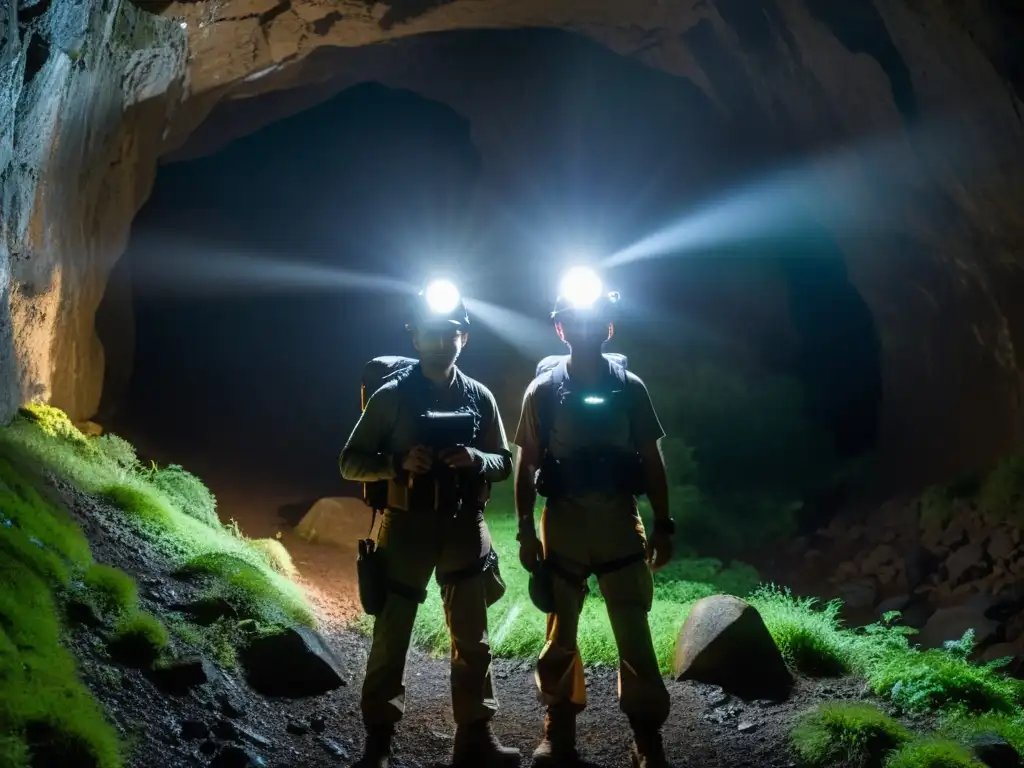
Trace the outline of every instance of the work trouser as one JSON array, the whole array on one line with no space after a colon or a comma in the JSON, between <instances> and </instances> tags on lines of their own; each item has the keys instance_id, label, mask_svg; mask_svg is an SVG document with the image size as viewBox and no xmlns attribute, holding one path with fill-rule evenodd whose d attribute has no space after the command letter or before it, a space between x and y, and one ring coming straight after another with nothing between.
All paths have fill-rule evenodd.
<instances>
[{"instance_id":1,"label":"work trouser","mask_svg":"<svg viewBox=\"0 0 1024 768\"><path fill-rule=\"evenodd\" d=\"M619 656L619 690L620 708L632 721L658 728L666 721L669 710L669 695L659 670L648 621L653 595L653 580L649 566L642 556L647 545L642 523L634 505L582 505L565 503L545 508L542 520L542 533L546 559L552 564L555 611L548 615L546 643L538 661L536 676L541 702L548 707L566 705L578 712L586 706L587 700L582 662L577 642L578 622L586 592L585 580L590 573L597 573L601 593L605 601Z\"/></svg>"},{"instance_id":2,"label":"work trouser","mask_svg":"<svg viewBox=\"0 0 1024 768\"><path fill-rule=\"evenodd\" d=\"M373 638L362 690L361 711L367 727L392 725L402 718L405 708L405 667L419 601L414 593L425 593L435 567L441 588L445 616L451 640L451 689L454 721L459 725L492 718L498 706L492 683L490 649L487 628L487 608L503 595L505 588L496 567L481 572L477 567L491 550L490 536L482 513L467 512L454 518L450 512L386 510L377 540L390 580L399 586L389 591L383 610L374 620ZM445 584L446 576L454 576L452 583Z\"/></svg>"}]
</instances>

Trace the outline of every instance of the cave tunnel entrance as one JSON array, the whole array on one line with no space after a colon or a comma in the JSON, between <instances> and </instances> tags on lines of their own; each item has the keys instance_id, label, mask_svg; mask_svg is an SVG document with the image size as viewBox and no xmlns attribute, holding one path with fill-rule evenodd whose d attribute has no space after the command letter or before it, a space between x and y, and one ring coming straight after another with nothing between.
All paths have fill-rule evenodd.
<instances>
[{"instance_id":1,"label":"cave tunnel entrance","mask_svg":"<svg viewBox=\"0 0 1024 768\"><path fill-rule=\"evenodd\" d=\"M529 99L490 95L477 114L463 103L458 110L410 91L365 82L248 136L207 157L162 166L96 320L109 360L100 423L134 441L146 457L181 463L206 478L221 500L224 517L244 517L244 511L223 507L258 496L264 505L358 491L340 484L334 460L358 413L360 369L374 355L408 353L400 301L395 295L349 288L328 289L314 276L337 268L417 281L435 264L454 269L471 295L543 320L566 248L580 247L607 254L637 241L778 159L764 126L756 126L757 141L737 146L737 135L694 84L647 68L575 35L547 30L452 33L438 37L449 68L488 82L512 84ZM674 356L709 353L728 364L796 377L804 384L808 414L851 457L873 448L880 399L878 335L831 236L819 230L785 243L751 242L724 258L714 252L640 261L609 274L632 306L624 335L634 344L671 338ZM534 362L478 322L462 365L496 391L508 429L514 429L522 390ZM477 120L502 120L500 159L493 146L479 147ZM544 355L560 349L548 327ZM273 262L273 268L256 269L247 258ZM124 346L135 348L126 367ZM658 372L637 370L647 380Z\"/></svg>"}]
</instances>

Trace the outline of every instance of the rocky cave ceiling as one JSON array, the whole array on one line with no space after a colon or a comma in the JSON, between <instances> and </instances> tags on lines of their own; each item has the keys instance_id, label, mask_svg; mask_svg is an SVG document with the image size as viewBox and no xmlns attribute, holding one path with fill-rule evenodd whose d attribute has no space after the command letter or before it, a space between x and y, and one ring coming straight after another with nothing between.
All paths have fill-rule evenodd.
<instances>
[{"instance_id":1,"label":"rocky cave ceiling","mask_svg":"<svg viewBox=\"0 0 1024 768\"><path fill-rule=\"evenodd\" d=\"M938 479L985 462L1022 441L1020 348L1024 341L1024 303L1020 302L1024 188L1023 15L1005 0L960 5L933 0L444 0L345 1L247 0L172 3L117 0L18 0L0 12L0 261L8 311L0 339L3 413L30 397L44 397L81 419L94 413L102 392L103 351L93 327L109 273L124 249L133 216L150 191L158 159L194 156L363 80L407 88L449 104L469 119L491 185L499 189L515 161L542 139L538 130L524 132L523 145L509 152L503 125L532 116L529 92L509 69L481 67L469 73L444 55L453 31L557 27L586 37L623 56L686 81L706 99L707 114L694 116L693 132L755 140L779 152L809 155L823 186L880 208L898 223L883 233L836 232L852 281L867 302L882 335L884 394L881 434L883 459L910 483ZM837 164L824 151L879 135L899 137L883 180L857 154ZM957 136L955 153L914 141L913 125L935 120Z\"/></svg>"}]
</instances>

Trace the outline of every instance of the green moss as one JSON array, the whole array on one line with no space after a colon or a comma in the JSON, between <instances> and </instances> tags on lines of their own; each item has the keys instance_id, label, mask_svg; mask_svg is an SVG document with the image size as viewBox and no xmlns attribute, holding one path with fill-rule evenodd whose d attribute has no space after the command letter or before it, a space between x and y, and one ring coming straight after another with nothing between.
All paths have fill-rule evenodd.
<instances>
[{"instance_id":1,"label":"green moss","mask_svg":"<svg viewBox=\"0 0 1024 768\"><path fill-rule=\"evenodd\" d=\"M984 764L978 761L960 745L950 741L934 740L909 742L892 754L885 764L885 768L984 768Z\"/></svg>"},{"instance_id":2,"label":"green moss","mask_svg":"<svg viewBox=\"0 0 1024 768\"><path fill-rule=\"evenodd\" d=\"M127 471L138 471L140 467L135 447L130 443L117 435L108 433L101 436L96 442L101 454L110 461Z\"/></svg>"},{"instance_id":3,"label":"green moss","mask_svg":"<svg viewBox=\"0 0 1024 768\"><path fill-rule=\"evenodd\" d=\"M205 597L225 600L243 614L264 623L273 624L298 623L313 626L315 621L308 607L302 600L290 599L277 588L265 572L255 567L249 562L229 553L209 553L192 558L177 574L184 578L205 578L207 589Z\"/></svg>"},{"instance_id":4,"label":"green moss","mask_svg":"<svg viewBox=\"0 0 1024 768\"><path fill-rule=\"evenodd\" d=\"M145 666L156 660L168 645L169 637L167 630L156 616L145 612L137 612L120 619L115 627L110 646L112 653L130 663Z\"/></svg>"},{"instance_id":5,"label":"green moss","mask_svg":"<svg viewBox=\"0 0 1024 768\"><path fill-rule=\"evenodd\" d=\"M216 529L220 529L220 522L217 512L215 498L201 480L178 465L170 465L163 468L152 467L144 473L145 479L161 492L180 510L195 519Z\"/></svg>"},{"instance_id":6,"label":"green moss","mask_svg":"<svg viewBox=\"0 0 1024 768\"><path fill-rule=\"evenodd\" d=\"M793 748L798 757L808 765L817 768L881 768L890 752L902 746L909 738L909 734L900 724L871 705L859 703L826 703L799 717L791 733Z\"/></svg>"},{"instance_id":7,"label":"green moss","mask_svg":"<svg viewBox=\"0 0 1024 768\"><path fill-rule=\"evenodd\" d=\"M298 574L290 554L281 542L275 539L266 538L249 541L250 546L263 558L269 566L277 572L288 577L293 577Z\"/></svg>"},{"instance_id":8,"label":"green moss","mask_svg":"<svg viewBox=\"0 0 1024 768\"><path fill-rule=\"evenodd\" d=\"M238 622L228 618L219 619L209 626L197 626L180 617L168 618L167 627L176 640L185 644L193 651L197 651L212 659L225 669L235 669L238 665L238 648L246 641L247 636Z\"/></svg>"},{"instance_id":9,"label":"green moss","mask_svg":"<svg viewBox=\"0 0 1024 768\"><path fill-rule=\"evenodd\" d=\"M117 768L121 763L117 734L104 718L103 712L79 679L73 657L62 647L57 590L68 584L72 572L89 564L91 557L83 534L63 512L44 499L15 468L10 456L0 457L0 513L7 522L0 522L0 690L0 765L25 768L35 760L50 760L50 764L72 764L82 755L90 755L101 768Z\"/></svg>"},{"instance_id":10,"label":"green moss","mask_svg":"<svg viewBox=\"0 0 1024 768\"><path fill-rule=\"evenodd\" d=\"M80 599L81 591L104 612L119 616L110 640L111 648L140 664L148 664L167 648L168 632L152 615L138 612L137 587L126 574L93 563L86 538L76 522L37 491L46 487L42 472L52 473L87 493L102 494L125 513L124 521L173 563L204 565L207 590L244 602L261 621L313 623L313 618L299 587L274 569L289 570L284 548L253 543L219 525L213 497L197 478L178 467L143 469L131 445L115 436L91 437L82 434L59 409L32 404L0 432L0 689L0 765L24 768L34 759L71 765L79 755L91 754L100 768L120 766L118 740L95 702L78 680L72 657L61 647L59 595L68 594ZM210 627L194 628L193 636L221 663L234 665L235 649L249 631L239 622L224 620Z\"/></svg>"},{"instance_id":11,"label":"green moss","mask_svg":"<svg viewBox=\"0 0 1024 768\"><path fill-rule=\"evenodd\" d=\"M82 581L89 592L95 606L104 613L117 614L133 614L138 608L139 601L137 585L134 580L124 572L110 566L94 564L87 569Z\"/></svg>"},{"instance_id":12,"label":"green moss","mask_svg":"<svg viewBox=\"0 0 1024 768\"><path fill-rule=\"evenodd\" d=\"M43 403L32 403L21 408L19 412L22 416L35 423L45 435L60 440L84 445L88 443L88 438L73 424L68 416L62 410Z\"/></svg>"}]
</instances>

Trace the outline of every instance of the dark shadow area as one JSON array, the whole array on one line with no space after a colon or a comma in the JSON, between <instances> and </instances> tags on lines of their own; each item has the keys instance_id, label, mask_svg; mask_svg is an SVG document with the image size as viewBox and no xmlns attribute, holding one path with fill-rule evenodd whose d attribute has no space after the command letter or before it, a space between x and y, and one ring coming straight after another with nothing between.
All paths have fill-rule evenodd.
<instances>
[{"instance_id":1,"label":"dark shadow area","mask_svg":"<svg viewBox=\"0 0 1024 768\"><path fill-rule=\"evenodd\" d=\"M270 95L225 106L210 122L226 126L256 111L284 118L210 156L161 167L152 197L137 219L125 264L116 271L97 324L109 357L102 423L132 439L146 455L190 465L214 485L288 488L292 498L264 499L273 518L300 514L280 507L317 496L360 492L337 477L336 456L358 414L360 369L371 356L409 353L402 294L365 285L368 276L417 284L436 270L452 271L471 297L511 310L496 325L476 321L462 366L495 390L508 431L514 431L524 386L538 358L561 349L547 318L559 273L571 252L609 255L684 221L700 209L788 162L786 138L768 132L764 115L748 125L727 124L696 85L626 60L581 37L549 30L469 32L415 39L387 51L420 63L425 83L442 81L481 100L462 99L457 109L413 93L365 82L293 115L303 94ZM658 395L670 432L694 437L676 417L673 391L689 388L691 405L719 420L699 434L717 446L696 446L704 477L724 488L769 477L787 458L789 436L763 429L755 446L733 423L721 390L742 375L746 411L734 416L752 423L790 418L773 413L775 400L760 398L758 375L782 378L804 394L785 401L793 416L823 433L842 457L855 457L874 448L880 395L879 341L865 304L849 281L841 254L828 233L806 227L787 241L750 238L727 249L680 246L609 271L608 281L625 296L619 342ZM376 52L353 49L313 63L343 71L374 71ZM697 390L687 378L701 360L718 371ZM708 459L725 451L744 454L732 467ZM745 99L737 76L727 98ZM115 349L134 346L134 362ZM135 344L124 344L134 325Z\"/></svg>"},{"instance_id":2,"label":"dark shadow area","mask_svg":"<svg viewBox=\"0 0 1024 768\"><path fill-rule=\"evenodd\" d=\"M358 365L384 350L406 350L400 303L395 296L321 284L334 267L407 278L420 254L395 242L402 238L426 252L460 250L443 246L449 233L464 232L463 217L470 211L478 161L469 139L468 124L446 107L409 94L367 84L293 119L241 140L210 159L162 168L153 196L136 221L127 259L131 263L136 336L132 380L114 423L143 445L153 442L161 454L200 455L237 477L261 481L309 483L322 492L338 488L335 458L359 406Z\"/></svg>"}]
</instances>

